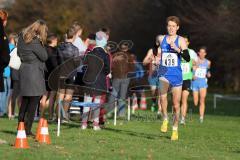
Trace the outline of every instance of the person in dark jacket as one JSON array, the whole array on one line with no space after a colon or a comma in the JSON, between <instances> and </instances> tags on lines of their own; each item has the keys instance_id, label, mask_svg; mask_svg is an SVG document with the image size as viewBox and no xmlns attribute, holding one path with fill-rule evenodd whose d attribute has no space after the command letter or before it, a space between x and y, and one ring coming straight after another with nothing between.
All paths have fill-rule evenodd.
<instances>
[{"instance_id":1,"label":"person in dark jacket","mask_svg":"<svg viewBox=\"0 0 240 160\"><path fill-rule=\"evenodd\" d=\"M23 30L19 37L17 54L18 54L22 62L19 70L20 78L20 94L22 97L22 103L20 108L18 122L25 122L25 128L27 136L33 136L33 133L31 131L32 125L34 118L35 111L38 104L41 96L46 92L45 79L44 77L45 63L48 57L46 50L44 46L45 42L46 42L47 32L48 29L46 23L42 20L38 20ZM27 120L24 119L27 112Z\"/></svg>"},{"instance_id":2,"label":"person in dark jacket","mask_svg":"<svg viewBox=\"0 0 240 160\"><path fill-rule=\"evenodd\" d=\"M9 99L10 91L10 81L11 83L10 76L10 68L7 66L9 61L9 55L10 51L8 44L8 40L4 32L4 27L6 26L7 22L7 17L8 15L6 11L2 10L0 10L1 27L0 40L1 38L0 44L1 48L0 49L0 75L1 73L0 78L0 117L6 115L7 111L8 97Z\"/></svg>"},{"instance_id":3,"label":"person in dark jacket","mask_svg":"<svg viewBox=\"0 0 240 160\"><path fill-rule=\"evenodd\" d=\"M4 69L6 66L7 68L10 58L9 52L10 53L9 47L9 43L6 35L4 31L4 27L6 26L7 22L8 13L5 11L1 9L0 12L0 92L4 92L4 79L3 75ZM0 109L0 115L1 117L4 113L5 112L3 107L6 107L4 106L3 105Z\"/></svg>"},{"instance_id":4,"label":"person in dark jacket","mask_svg":"<svg viewBox=\"0 0 240 160\"><path fill-rule=\"evenodd\" d=\"M54 34L49 34L47 40L47 45L46 49L48 54L48 58L46 62L45 62L47 69L47 70L45 73L45 79L47 92L42 96L40 105L41 113L41 118L42 116L43 118L45 109L48 107L49 111L49 120L53 120L54 103L56 98L56 89L55 91L50 88L48 84L48 80L49 76L56 67L60 64L60 60L59 55L57 49L58 39L56 35Z\"/></svg>"},{"instance_id":5,"label":"person in dark jacket","mask_svg":"<svg viewBox=\"0 0 240 160\"><path fill-rule=\"evenodd\" d=\"M60 59L61 66L62 65L67 61L75 57L79 57L80 55L79 51L77 47L73 45L73 43L76 38L76 33L75 28L71 27L67 30L66 37L66 38L65 42L60 43L60 44L57 49ZM74 90L71 88L63 86L65 87L63 88L59 88L58 95L58 100L64 101L63 102L63 110L64 108L63 117L63 122L67 122L69 119L68 112L69 106L69 102L71 102ZM66 82L69 84L73 84L74 82L74 75L71 75L67 80ZM60 76L61 74L61 72L66 72L65 69L69 67L65 66L60 72Z\"/></svg>"},{"instance_id":6,"label":"person in dark jacket","mask_svg":"<svg viewBox=\"0 0 240 160\"><path fill-rule=\"evenodd\" d=\"M86 102L91 103L92 102L97 103L100 105L99 106L93 109L93 129L96 130L100 130L99 123L100 108L103 103L105 102L106 94L108 92L106 80L106 76L111 73L110 72L110 61L109 56L105 49L105 48L107 44L108 37L104 32L100 31L96 33L96 46L92 51L87 54L83 62L87 65L87 69L83 78L83 80L88 88L90 89L84 98ZM83 112L82 123L82 127L81 127L83 130L87 128L87 124L88 114L90 107L84 107Z\"/></svg>"},{"instance_id":7,"label":"person in dark jacket","mask_svg":"<svg viewBox=\"0 0 240 160\"><path fill-rule=\"evenodd\" d=\"M7 19L8 15L7 12L1 9L0 12L0 92L3 92L4 90L4 81L3 76L4 68L8 65L10 58L9 52L10 53L8 40L4 31L4 27L5 27L7 23ZM0 139L0 142L7 142L4 140Z\"/></svg>"}]
</instances>

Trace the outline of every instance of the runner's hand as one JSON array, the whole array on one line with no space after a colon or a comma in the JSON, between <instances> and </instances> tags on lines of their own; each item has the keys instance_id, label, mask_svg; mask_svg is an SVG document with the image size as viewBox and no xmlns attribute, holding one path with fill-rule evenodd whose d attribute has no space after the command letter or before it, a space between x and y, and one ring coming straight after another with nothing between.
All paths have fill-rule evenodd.
<instances>
[{"instance_id":1,"label":"runner's hand","mask_svg":"<svg viewBox=\"0 0 240 160\"><path fill-rule=\"evenodd\" d=\"M170 43L171 48L178 52L179 52L180 48L179 49L173 41Z\"/></svg>"}]
</instances>

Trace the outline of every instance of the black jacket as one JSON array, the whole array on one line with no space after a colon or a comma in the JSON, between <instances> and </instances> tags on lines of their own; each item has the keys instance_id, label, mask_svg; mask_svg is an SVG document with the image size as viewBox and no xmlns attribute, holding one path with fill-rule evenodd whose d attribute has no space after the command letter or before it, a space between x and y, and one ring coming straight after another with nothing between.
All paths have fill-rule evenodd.
<instances>
[{"instance_id":1,"label":"black jacket","mask_svg":"<svg viewBox=\"0 0 240 160\"><path fill-rule=\"evenodd\" d=\"M107 92L106 77L110 72L110 61L109 56L105 51L104 49L100 47L97 47L87 54L84 60L84 62L87 66L87 69L83 78L83 82L87 85L86 86L90 88L88 94L95 95L100 95Z\"/></svg>"},{"instance_id":2,"label":"black jacket","mask_svg":"<svg viewBox=\"0 0 240 160\"><path fill-rule=\"evenodd\" d=\"M57 51L59 55L60 59L60 64L65 66L66 67L62 67L60 71L59 70L60 74L61 75L68 70L68 66L65 65L66 64L65 62L69 60L70 60L75 57L79 57L80 56L78 48L71 43L69 42L64 42L62 43L58 46ZM72 84L74 83L74 79L75 73L72 73L66 81L67 84Z\"/></svg>"},{"instance_id":3,"label":"black jacket","mask_svg":"<svg viewBox=\"0 0 240 160\"><path fill-rule=\"evenodd\" d=\"M57 51L59 53L60 59L61 64L65 62L63 61L65 61L71 58L80 56L77 46L76 48L72 43L68 42L64 42L62 43L58 46Z\"/></svg>"},{"instance_id":4,"label":"black jacket","mask_svg":"<svg viewBox=\"0 0 240 160\"><path fill-rule=\"evenodd\" d=\"M3 92L4 90L4 86L3 75L4 69L9 63L10 57L9 53L10 53L9 47L9 43L6 35L4 31L3 21L2 21L0 17L0 92Z\"/></svg>"},{"instance_id":5,"label":"black jacket","mask_svg":"<svg viewBox=\"0 0 240 160\"><path fill-rule=\"evenodd\" d=\"M61 61L60 63L60 59L57 48L55 47L47 46L46 49L48 54L48 58L46 62L45 63L47 68L46 75L45 74L46 80L47 80L52 71L59 65L60 65Z\"/></svg>"}]
</instances>

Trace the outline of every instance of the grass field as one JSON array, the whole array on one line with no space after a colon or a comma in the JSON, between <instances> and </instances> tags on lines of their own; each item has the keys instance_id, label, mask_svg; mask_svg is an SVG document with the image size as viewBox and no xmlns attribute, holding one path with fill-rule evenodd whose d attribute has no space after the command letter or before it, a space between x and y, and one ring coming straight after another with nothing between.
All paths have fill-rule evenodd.
<instances>
[{"instance_id":1,"label":"grass field","mask_svg":"<svg viewBox=\"0 0 240 160\"><path fill-rule=\"evenodd\" d=\"M25 150L15 149L10 145L14 143L16 135L16 127L17 121L10 121L6 118L0 118L0 138L6 140L7 144L0 144L0 160L56 160L101 159L133 159L155 159L170 160L174 159L179 160L240 160L240 102L224 101L219 101L217 110L213 113L212 104L212 96L210 95L207 101L207 114L203 124L199 124L197 114L193 114L193 120L188 122L186 126L180 126L179 131L179 141L173 143L170 139L171 133L171 127L168 133L164 134L160 132L160 120L153 120L135 119L129 122L121 120L122 125L113 126L111 119L105 129L97 132L90 129L83 131L79 129L79 123L74 122L61 127L61 137L56 137L56 124L49 125L52 145L41 145L30 138L29 141L31 149ZM151 115L150 111L138 113L138 115ZM33 131L35 131L37 123L35 123Z\"/></svg>"}]
</instances>

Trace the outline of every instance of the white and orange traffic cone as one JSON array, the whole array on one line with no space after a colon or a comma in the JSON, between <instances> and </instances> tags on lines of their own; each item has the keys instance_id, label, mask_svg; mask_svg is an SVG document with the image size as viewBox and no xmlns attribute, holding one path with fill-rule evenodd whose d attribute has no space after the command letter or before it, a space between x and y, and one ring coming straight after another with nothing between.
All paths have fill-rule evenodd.
<instances>
[{"instance_id":1,"label":"white and orange traffic cone","mask_svg":"<svg viewBox=\"0 0 240 160\"><path fill-rule=\"evenodd\" d=\"M43 125L44 118L40 118L38 125L35 139L38 140L39 140L40 132L41 132L41 128Z\"/></svg>"},{"instance_id":2,"label":"white and orange traffic cone","mask_svg":"<svg viewBox=\"0 0 240 160\"><path fill-rule=\"evenodd\" d=\"M48 127L47 120L44 119L41 129L38 141L41 143L43 143L50 144L51 142L50 143L50 138L48 130Z\"/></svg>"},{"instance_id":3,"label":"white and orange traffic cone","mask_svg":"<svg viewBox=\"0 0 240 160\"><path fill-rule=\"evenodd\" d=\"M20 148L24 149L29 148L29 146L27 140L25 129L24 124L24 122L20 122L18 126L18 130L16 139L14 147L16 148Z\"/></svg>"},{"instance_id":4,"label":"white and orange traffic cone","mask_svg":"<svg viewBox=\"0 0 240 160\"><path fill-rule=\"evenodd\" d=\"M134 93L133 96L132 109L132 114L133 114L136 112L134 111L138 109L138 105L136 93Z\"/></svg>"},{"instance_id":5,"label":"white and orange traffic cone","mask_svg":"<svg viewBox=\"0 0 240 160\"><path fill-rule=\"evenodd\" d=\"M147 105L145 93L142 93L140 104L140 109L142 110L146 110L147 109Z\"/></svg>"}]
</instances>

